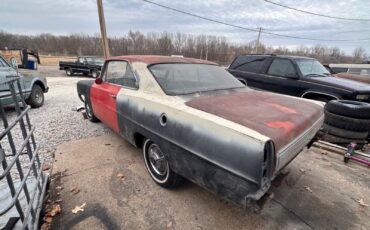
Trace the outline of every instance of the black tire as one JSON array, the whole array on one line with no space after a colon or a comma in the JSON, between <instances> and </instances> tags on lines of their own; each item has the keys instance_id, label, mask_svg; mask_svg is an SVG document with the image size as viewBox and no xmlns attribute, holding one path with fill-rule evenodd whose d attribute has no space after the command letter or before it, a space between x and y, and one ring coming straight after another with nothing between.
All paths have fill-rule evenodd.
<instances>
[{"instance_id":1,"label":"black tire","mask_svg":"<svg viewBox=\"0 0 370 230\"><path fill-rule=\"evenodd\" d=\"M33 108L37 108L41 107L44 103L44 93L41 87L40 86L35 84L32 88L32 90L30 95L25 102Z\"/></svg>"},{"instance_id":2,"label":"black tire","mask_svg":"<svg viewBox=\"0 0 370 230\"><path fill-rule=\"evenodd\" d=\"M322 139L323 140L331 143L345 145L352 143L350 142L355 142L359 144L363 144L368 143L363 139L353 139L340 137L330 134L325 134Z\"/></svg>"},{"instance_id":3,"label":"black tire","mask_svg":"<svg viewBox=\"0 0 370 230\"><path fill-rule=\"evenodd\" d=\"M94 70L91 72L91 76L94 78L100 77L99 76L99 71L98 70Z\"/></svg>"},{"instance_id":4,"label":"black tire","mask_svg":"<svg viewBox=\"0 0 370 230\"><path fill-rule=\"evenodd\" d=\"M325 123L338 128L352 131L356 131L361 132L370 131L370 119L359 119L347 117L335 114L332 113L325 110Z\"/></svg>"},{"instance_id":5,"label":"black tire","mask_svg":"<svg viewBox=\"0 0 370 230\"><path fill-rule=\"evenodd\" d=\"M145 139L143 146L143 155L146 167L150 175L154 182L155 182L162 187L167 188L174 188L182 181L182 177L172 171L164 153L160 149L158 145L149 139ZM155 155L157 158L154 163L154 157L149 156L151 154ZM151 153L152 150L155 153Z\"/></svg>"},{"instance_id":6,"label":"black tire","mask_svg":"<svg viewBox=\"0 0 370 230\"><path fill-rule=\"evenodd\" d=\"M368 131L362 132L352 131L338 128L324 123L323 127L323 131L336 136L351 139L361 139L363 140L368 138L369 132Z\"/></svg>"},{"instance_id":7,"label":"black tire","mask_svg":"<svg viewBox=\"0 0 370 230\"><path fill-rule=\"evenodd\" d=\"M366 119L370 119L370 104L368 103L356 101L344 100L333 100L326 104L326 110L334 114L345 116L353 118Z\"/></svg>"},{"instance_id":8,"label":"black tire","mask_svg":"<svg viewBox=\"0 0 370 230\"><path fill-rule=\"evenodd\" d=\"M67 77L68 76L73 76L73 72L72 69L68 68L66 69L65 69Z\"/></svg>"},{"instance_id":9,"label":"black tire","mask_svg":"<svg viewBox=\"0 0 370 230\"><path fill-rule=\"evenodd\" d=\"M92 122L96 123L100 121L97 117L96 118L93 112L93 110L90 102L87 102L89 101L85 99L85 110L87 119Z\"/></svg>"}]
</instances>

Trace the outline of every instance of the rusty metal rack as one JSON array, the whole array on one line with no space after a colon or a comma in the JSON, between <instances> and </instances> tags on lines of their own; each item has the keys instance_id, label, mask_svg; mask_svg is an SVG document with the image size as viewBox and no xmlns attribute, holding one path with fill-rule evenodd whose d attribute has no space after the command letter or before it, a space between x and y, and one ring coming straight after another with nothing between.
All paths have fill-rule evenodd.
<instances>
[{"instance_id":1,"label":"rusty metal rack","mask_svg":"<svg viewBox=\"0 0 370 230\"><path fill-rule=\"evenodd\" d=\"M34 132L36 128L31 125L28 112L31 108L25 103L19 77L9 77L4 81L0 82L0 84L6 84L9 88L8 100L10 97L15 106L16 118L9 123L0 97L0 117L2 120L4 129L0 133L0 159L2 166L2 170L0 170L0 183L4 184L6 196L10 199L1 200L6 202L0 205L0 219L3 218L2 223L6 223L5 228L16 229L38 229L39 225L39 218L46 189L48 177L43 171L41 162L38 155L39 147L35 141ZM19 139L21 135L21 142L20 146L16 146L14 139L15 136ZM25 154L26 162L21 162L20 156ZM14 130L18 124L20 128L20 133ZM3 148L5 143L11 148ZM7 137L7 141L4 141L5 137ZM9 153L6 153L7 149Z\"/></svg>"}]
</instances>

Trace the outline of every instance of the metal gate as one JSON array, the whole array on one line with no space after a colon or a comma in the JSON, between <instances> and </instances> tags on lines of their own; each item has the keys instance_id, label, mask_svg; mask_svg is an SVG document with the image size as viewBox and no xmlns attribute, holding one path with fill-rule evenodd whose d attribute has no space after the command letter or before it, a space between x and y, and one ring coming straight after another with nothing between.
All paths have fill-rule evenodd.
<instances>
[{"instance_id":1,"label":"metal gate","mask_svg":"<svg viewBox=\"0 0 370 230\"><path fill-rule=\"evenodd\" d=\"M9 94L0 98L0 117L3 123L4 130L0 134L0 159L2 166L2 170L0 170L0 181L5 187L5 192L9 199L1 200L3 204L0 205L0 218L7 218L1 221L7 225L3 228L28 229L37 229L39 225L39 218L47 183L47 176L42 170L42 164L38 155L39 147L35 140L34 133L35 127L31 125L28 113L30 107L25 103L23 94L21 88L19 77L8 77L5 81L0 82L0 85L5 84L9 86ZM11 98L15 106L16 118L9 121L6 114L2 100ZM15 137L20 140L18 147L14 139ZM26 162L20 160L21 155L26 158ZM19 124L19 129L17 130Z\"/></svg>"}]
</instances>

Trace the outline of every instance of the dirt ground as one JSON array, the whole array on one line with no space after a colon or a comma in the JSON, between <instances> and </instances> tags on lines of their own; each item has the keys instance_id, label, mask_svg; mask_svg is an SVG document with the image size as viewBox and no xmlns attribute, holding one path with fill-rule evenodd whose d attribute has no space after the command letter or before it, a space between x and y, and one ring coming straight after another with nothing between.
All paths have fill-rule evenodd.
<instances>
[{"instance_id":1,"label":"dirt ground","mask_svg":"<svg viewBox=\"0 0 370 230\"><path fill-rule=\"evenodd\" d=\"M344 165L341 156L316 149L303 152L292 163L289 167L289 173L279 186L273 186L274 198L267 203L259 215L250 210L245 210L221 199L209 192L190 182L186 182L174 190L166 190L156 185L149 176L144 165L141 150L135 148L115 134L108 134L103 136L65 143L59 146L56 152L54 173L61 177L54 177L54 184L57 180L58 188L53 199L61 199L62 213L53 220L52 229L370 229L370 212L369 207L362 207L358 201L362 198L365 203L369 203L370 181L367 168L353 164ZM72 213L72 209L85 203L84 211L76 214ZM75 187L81 191L76 194L70 191Z\"/></svg>"},{"instance_id":2,"label":"dirt ground","mask_svg":"<svg viewBox=\"0 0 370 230\"><path fill-rule=\"evenodd\" d=\"M101 123L93 124L71 109L83 104L78 101L75 91L75 83L83 77L67 77L54 66L41 66L39 72L48 77L51 88L46 97L45 107L30 114L35 117L34 123L38 129L44 130L47 134L38 136L40 139L48 137L50 132L60 135L61 140L56 148L50 188L51 194L50 203L59 202L62 212L52 219L52 229L370 229L370 208L360 205L362 199L362 204L370 204L370 186L369 168L350 163L345 166L340 155L313 148L300 154L288 167L290 172L279 185L274 185L272 189L274 196L257 215L251 210L245 210L226 201L190 182L185 181L181 186L173 190L166 190L156 185L151 179L144 166L141 150L135 148L114 133L106 131L106 127ZM68 118L68 127L58 123L58 118L50 115L57 112ZM71 210L86 203L82 211L75 214ZM49 114L46 118L41 114ZM55 123L61 126L51 126Z\"/></svg>"}]
</instances>

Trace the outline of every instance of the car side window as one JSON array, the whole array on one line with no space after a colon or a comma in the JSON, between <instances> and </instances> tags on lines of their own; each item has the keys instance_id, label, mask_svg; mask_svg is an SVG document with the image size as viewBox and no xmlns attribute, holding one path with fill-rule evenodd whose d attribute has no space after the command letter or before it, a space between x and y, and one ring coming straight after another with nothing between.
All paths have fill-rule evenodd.
<instances>
[{"instance_id":1,"label":"car side window","mask_svg":"<svg viewBox=\"0 0 370 230\"><path fill-rule=\"evenodd\" d=\"M285 59L275 58L272 62L269 68L267 73L270 75L281 76L286 76L289 74L296 74L296 71L291 61L287 59Z\"/></svg>"},{"instance_id":2,"label":"car side window","mask_svg":"<svg viewBox=\"0 0 370 230\"><path fill-rule=\"evenodd\" d=\"M238 68L235 69L248 72L257 73L258 73L261 68L264 61L264 59L255 59L257 60L250 61L236 67Z\"/></svg>"},{"instance_id":3,"label":"car side window","mask_svg":"<svg viewBox=\"0 0 370 230\"><path fill-rule=\"evenodd\" d=\"M134 74L130 66L127 62L123 61L111 61L107 63L107 65L104 76L106 82L119 85L130 88L137 88L136 79Z\"/></svg>"},{"instance_id":4,"label":"car side window","mask_svg":"<svg viewBox=\"0 0 370 230\"><path fill-rule=\"evenodd\" d=\"M84 58L79 58L78 61L80 64L84 64Z\"/></svg>"}]
</instances>

